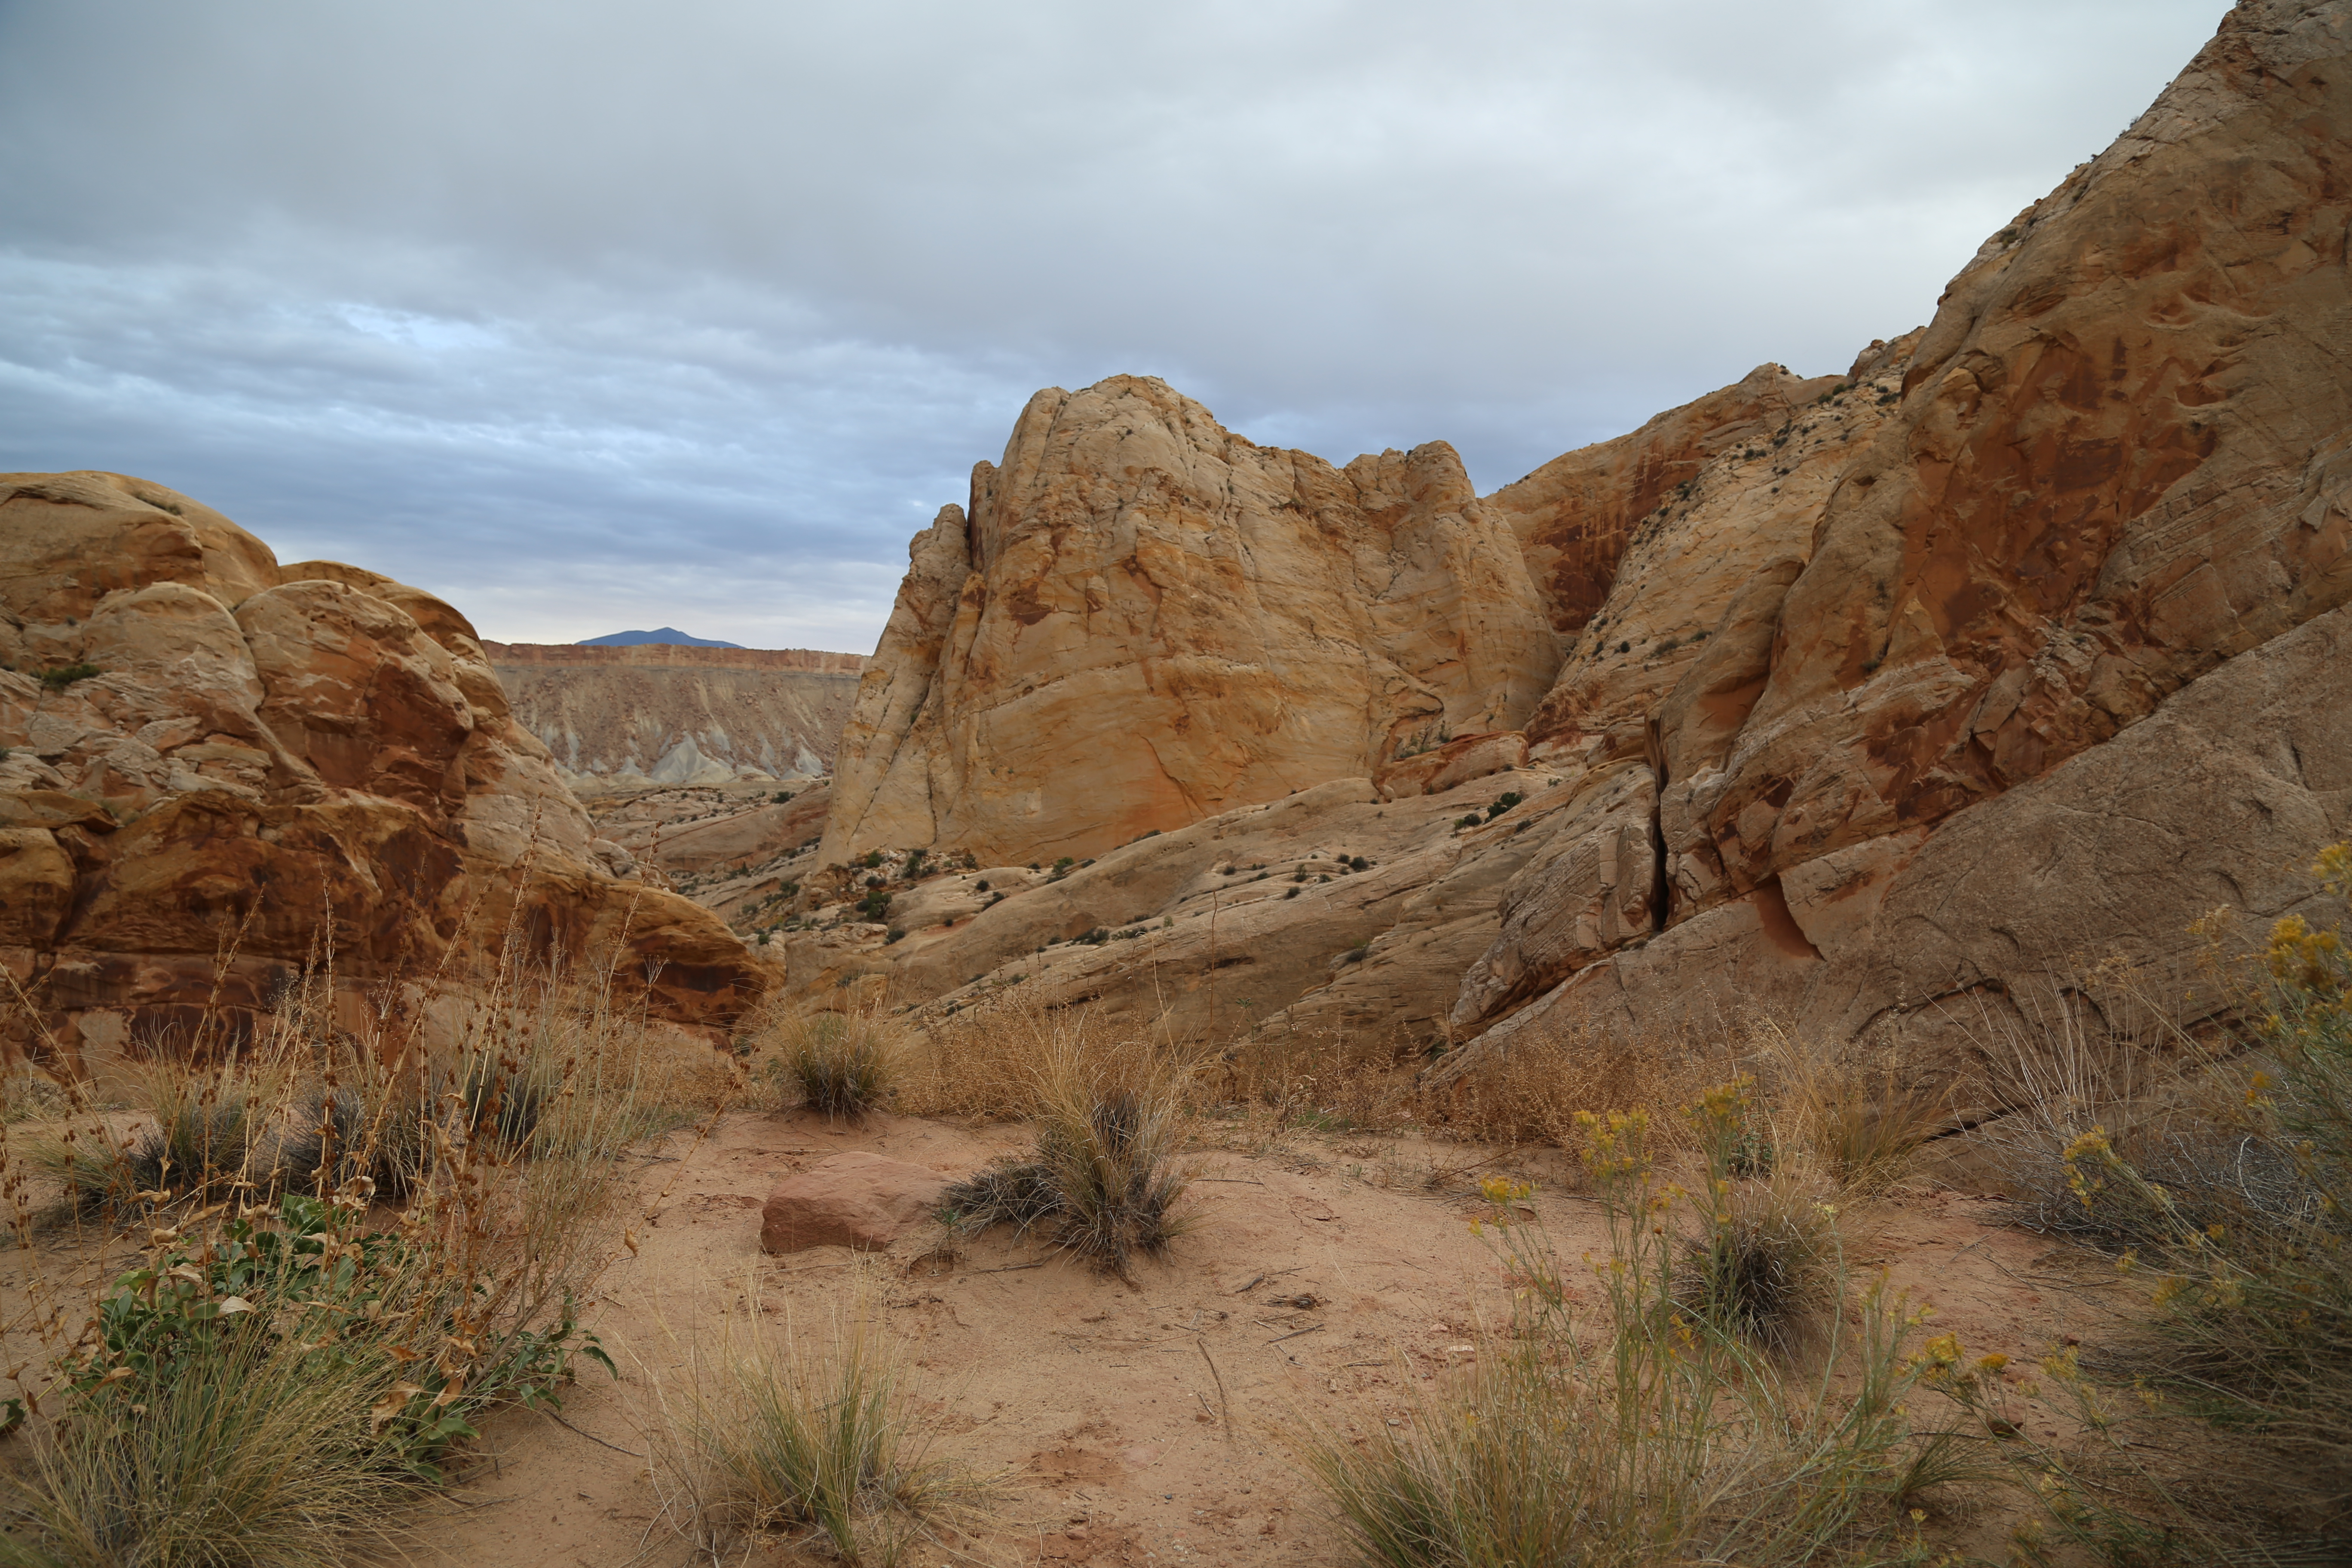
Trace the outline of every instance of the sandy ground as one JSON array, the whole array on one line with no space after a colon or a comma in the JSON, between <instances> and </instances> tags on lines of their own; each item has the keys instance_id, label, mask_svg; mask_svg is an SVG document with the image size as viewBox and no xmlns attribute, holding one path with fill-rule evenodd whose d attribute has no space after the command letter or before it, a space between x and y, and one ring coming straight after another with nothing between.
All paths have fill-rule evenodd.
<instances>
[{"instance_id":1,"label":"sandy ground","mask_svg":"<svg viewBox=\"0 0 2352 1568\"><path fill-rule=\"evenodd\" d=\"M645 1170L629 1253L612 1266L585 1320L623 1365L621 1382L590 1369L556 1421L517 1409L489 1423L483 1460L421 1530L428 1558L521 1567L688 1563L690 1550L664 1522L645 1456L647 1373L679 1364L680 1342L755 1286L764 1308L809 1330L866 1303L906 1344L944 1453L1003 1479L992 1527L967 1557L925 1546L917 1563L1330 1564L1340 1560L1310 1491L1282 1449L1277 1429L1307 1419L1354 1428L1395 1416L1472 1356L1476 1325L1508 1317L1499 1257L1467 1224L1490 1209L1468 1175L1433 1194L1423 1178L1479 1159L1461 1147L1294 1133L1270 1147L1204 1155L1192 1231L1125 1284L1024 1244L983 1237L950 1268L922 1258L926 1237L862 1258L833 1247L768 1258L759 1252L760 1204L780 1176L833 1153L863 1149L960 1173L1019 1143L1018 1128L975 1130L885 1115L852 1127L802 1114L733 1113L704 1137L674 1133ZM2004 1204L1924 1185L1880 1212L1856 1260L1937 1305L1936 1329L1958 1331L1971 1355L1999 1350L2027 1363L2063 1335L2077 1282L2046 1240L2003 1226ZM1568 1189L1557 1154L1503 1167L1538 1184L1528 1205L1570 1259L1600 1242L1596 1205ZM772 1542L748 1561L799 1561Z\"/></svg>"}]
</instances>

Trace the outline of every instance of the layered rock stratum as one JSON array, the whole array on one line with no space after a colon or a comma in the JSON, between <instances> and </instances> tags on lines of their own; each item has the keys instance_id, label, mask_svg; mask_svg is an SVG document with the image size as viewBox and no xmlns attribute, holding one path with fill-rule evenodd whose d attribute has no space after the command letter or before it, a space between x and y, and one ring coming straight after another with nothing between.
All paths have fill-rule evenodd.
<instances>
[{"instance_id":1,"label":"layered rock stratum","mask_svg":"<svg viewBox=\"0 0 2352 1568\"><path fill-rule=\"evenodd\" d=\"M804 778L827 773L866 660L862 656L804 650L772 650L670 644L609 646L486 643L483 650L505 688L516 721L543 743L560 776L582 794Z\"/></svg>"},{"instance_id":2,"label":"layered rock stratum","mask_svg":"<svg viewBox=\"0 0 2352 1568\"><path fill-rule=\"evenodd\" d=\"M559 952L613 963L623 985L645 984L656 1014L686 1024L725 1025L760 995L767 976L709 910L636 879L628 851L598 837L539 741L519 724L472 626L448 604L366 569L327 561L282 565L261 541L189 496L111 472L0 475L0 959L13 985L7 1026L35 1050L115 1050L205 1016L250 1019L307 966L331 966L342 1006L380 1005L382 982L439 977L453 984L511 931L533 958Z\"/></svg>"},{"instance_id":3,"label":"layered rock stratum","mask_svg":"<svg viewBox=\"0 0 2352 1568\"><path fill-rule=\"evenodd\" d=\"M1304 1034L1449 1052L1441 1077L1538 1028L1601 1026L1644 1036L1761 1003L1829 1041L1888 1042L1949 1067L2030 989L2119 948L2154 963L2181 955L2190 922L2218 904L2269 917L2311 896L2310 851L2352 826L2352 711L2342 700L2352 592L2352 3L2248 0L2123 136L1985 242L1918 331L1866 347L1843 376L1802 378L1776 364L1482 499L1444 443L1333 465L1247 442L1160 382L1129 376L1033 399L1005 451L924 534L844 733L822 847L777 873L803 890L776 923L791 987L813 998L887 990L936 1017L1013 982L1203 1038Z\"/></svg>"}]
</instances>

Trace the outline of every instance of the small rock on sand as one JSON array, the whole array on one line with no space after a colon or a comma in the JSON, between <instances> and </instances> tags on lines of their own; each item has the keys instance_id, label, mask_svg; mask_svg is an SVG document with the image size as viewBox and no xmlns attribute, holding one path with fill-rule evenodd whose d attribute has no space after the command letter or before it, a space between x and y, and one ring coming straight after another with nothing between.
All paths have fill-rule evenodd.
<instances>
[{"instance_id":1,"label":"small rock on sand","mask_svg":"<svg viewBox=\"0 0 2352 1568\"><path fill-rule=\"evenodd\" d=\"M920 1224L933 1212L949 1178L929 1168L861 1151L829 1157L782 1181L768 1196L762 1210L761 1247L766 1253L783 1254L820 1246L842 1246L861 1250L879 1250Z\"/></svg>"}]
</instances>

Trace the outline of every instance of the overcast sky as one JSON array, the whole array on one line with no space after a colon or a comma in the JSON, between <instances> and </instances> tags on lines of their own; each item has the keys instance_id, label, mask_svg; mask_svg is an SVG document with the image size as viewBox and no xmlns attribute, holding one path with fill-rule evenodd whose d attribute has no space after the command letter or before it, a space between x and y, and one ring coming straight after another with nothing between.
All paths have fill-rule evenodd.
<instances>
[{"instance_id":1,"label":"overcast sky","mask_svg":"<svg viewBox=\"0 0 2352 1568\"><path fill-rule=\"evenodd\" d=\"M1331 458L1448 438L1484 490L1775 360L1809 374L1843 370L1864 342L1914 327L1981 238L2114 138L2213 32L2223 0L1511 0L1114 4L886 0L0 0L0 469L116 468L173 485L237 518L289 561L320 554L369 565L450 598L494 638L559 641L662 624L753 646L871 649L916 531L1002 444L1031 392L1128 372L1162 375L1244 435Z\"/></svg>"}]
</instances>

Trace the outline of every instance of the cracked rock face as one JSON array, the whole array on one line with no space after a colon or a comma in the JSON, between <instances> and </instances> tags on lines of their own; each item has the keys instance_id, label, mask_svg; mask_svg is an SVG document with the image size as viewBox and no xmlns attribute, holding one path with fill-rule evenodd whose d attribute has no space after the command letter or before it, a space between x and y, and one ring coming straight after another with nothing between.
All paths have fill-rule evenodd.
<instances>
[{"instance_id":1,"label":"cracked rock face","mask_svg":"<svg viewBox=\"0 0 2352 1568\"><path fill-rule=\"evenodd\" d=\"M1826 1042L1895 1040L1949 1068L2028 982L2056 980L2120 947L2161 963L2189 948L2188 923L2220 903L2268 918L2312 898L2311 851L2352 829L2352 706L2342 701L2352 606L2352 0L2245 0L2155 105L2110 148L1986 242L1919 331L1867 347L1844 376L1801 379L1775 365L1477 500L1440 446L1335 468L1242 442L1159 384L1123 379L1034 402L1006 456L925 536L847 731L826 859L864 845L972 847L990 859L1101 856L1100 863L880 947L830 931L810 986L896 977L936 1006L1015 982L1223 1037L1242 1030L1496 1049L1549 1017L1650 1037L1761 1000ZM1369 854L1372 871L1282 886L1318 846Z\"/></svg>"},{"instance_id":2,"label":"cracked rock face","mask_svg":"<svg viewBox=\"0 0 2352 1568\"><path fill-rule=\"evenodd\" d=\"M1536 1006L1597 1009L1630 1026L1742 991L1772 995L1831 1039L1893 1033L1934 1039L1951 1060L2018 976L2054 976L2120 947L2162 960L2189 945L2185 926L2216 904L2271 916L2315 890L2282 870L2348 827L2342 752L2341 607L2352 599L2352 298L2346 246L2352 225L2352 5L2250 0L2129 132L1991 238L1952 283L1925 331L1864 355L1843 398L1793 421L1812 448L1777 484L1813 499L1783 519L1748 480L1712 532L1762 564L1734 587L1702 651L1655 703L1601 668L1620 633L1586 634L1530 727L1535 754L1644 755L1656 775L1668 902L1663 934L1570 978ZM1602 616L1639 615L1637 554L1704 531L1705 496L1628 552ZM1656 574L1668 604L1705 564ZM1861 398L1868 415L1830 428L1837 404Z\"/></svg>"},{"instance_id":3,"label":"cracked rock face","mask_svg":"<svg viewBox=\"0 0 2352 1568\"><path fill-rule=\"evenodd\" d=\"M452 945L478 948L517 914L530 942L580 949L625 940L631 956L661 964L651 998L656 1013L679 1023L722 1024L756 996L762 980L737 941L705 910L616 875L538 741L516 723L469 624L446 603L364 569L320 561L282 567L264 543L189 497L125 476L88 472L0 479L0 954L63 1047L120 1047L142 1026L189 1022L214 994L217 952L235 939L218 994L233 1013L254 1011L327 942L344 985L430 969Z\"/></svg>"}]
</instances>

